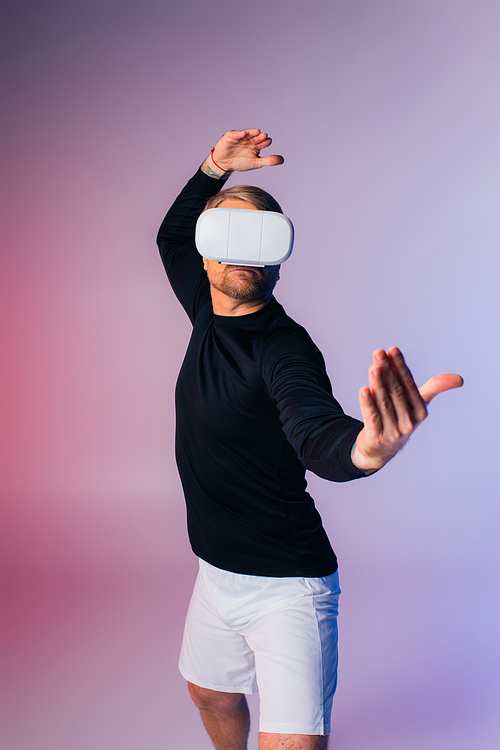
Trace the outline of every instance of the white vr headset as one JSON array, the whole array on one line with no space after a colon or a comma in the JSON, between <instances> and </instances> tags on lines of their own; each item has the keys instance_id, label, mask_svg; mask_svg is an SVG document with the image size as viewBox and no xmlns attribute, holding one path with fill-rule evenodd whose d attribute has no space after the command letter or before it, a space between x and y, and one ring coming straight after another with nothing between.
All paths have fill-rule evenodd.
<instances>
[{"instance_id":1,"label":"white vr headset","mask_svg":"<svg viewBox=\"0 0 500 750\"><path fill-rule=\"evenodd\" d=\"M248 209L226 208L222 207L205 210L198 219L195 232L195 242L198 252L207 259L230 265L261 266L278 265L287 260L292 252L294 237L294 230L291 221L281 213Z\"/></svg>"}]
</instances>

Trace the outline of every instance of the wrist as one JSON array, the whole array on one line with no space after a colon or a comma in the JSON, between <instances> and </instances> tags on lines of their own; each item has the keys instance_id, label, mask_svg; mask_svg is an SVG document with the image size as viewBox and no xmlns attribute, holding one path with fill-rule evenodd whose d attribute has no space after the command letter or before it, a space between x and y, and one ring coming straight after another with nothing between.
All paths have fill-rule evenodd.
<instances>
[{"instance_id":1,"label":"wrist","mask_svg":"<svg viewBox=\"0 0 500 750\"><path fill-rule=\"evenodd\" d=\"M216 179L227 179L230 175L233 170L231 169L226 169L224 165L217 162L214 158L214 148L212 148L210 154L203 163L201 167L202 171L206 174Z\"/></svg>"},{"instance_id":2,"label":"wrist","mask_svg":"<svg viewBox=\"0 0 500 750\"><path fill-rule=\"evenodd\" d=\"M384 461L379 463L369 459L362 454L357 445L356 441L351 450L351 460L354 466L359 469L366 472L367 475L378 471L386 462Z\"/></svg>"}]
</instances>

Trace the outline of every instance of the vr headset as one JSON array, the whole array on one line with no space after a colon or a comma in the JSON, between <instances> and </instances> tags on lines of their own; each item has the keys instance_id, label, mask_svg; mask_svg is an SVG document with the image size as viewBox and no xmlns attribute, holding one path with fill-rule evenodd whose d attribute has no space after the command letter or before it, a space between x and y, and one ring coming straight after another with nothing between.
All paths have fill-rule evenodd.
<instances>
[{"instance_id":1,"label":"vr headset","mask_svg":"<svg viewBox=\"0 0 500 750\"><path fill-rule=\"evenodd\" d=\"M195 232L195 242L198 252L207 259L230 265L261 266L279 265L288 259L292 251L294 238L294 229L290 220L281 213L249 209L227 208L221 207L202 212L198 219Z\"/></svg>"}]
</instances>

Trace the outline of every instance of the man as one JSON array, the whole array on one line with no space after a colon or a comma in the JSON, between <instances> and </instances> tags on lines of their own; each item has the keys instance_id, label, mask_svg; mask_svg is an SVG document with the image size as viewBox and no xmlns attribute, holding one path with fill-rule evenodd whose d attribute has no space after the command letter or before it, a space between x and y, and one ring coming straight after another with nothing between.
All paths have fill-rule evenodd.
<instances>
[{"instance_id":1,"label":"man","mask_svg":"<svg viewBox=\"0 0 500 750\"><path fill-rule=\"evenodd\" d=\"M347 481L373 473L392 459L427 415L426 406L437 393L463 384L459 375L434 376L419 392L398 348L375 351L367 385L359 393L364 424L346 415L333 397L322 356L304 329L289 318L271 294L279 277L279 267L246 267L222 264L199 257L194 244L195 223L206 206L282 211L271 196L255 188L242 187L220 192L231 172L282 164L282 156L259 156L272 140L258 129L226 132L178 197L163 222L158 237L161 256L173 288L194 326L176 389L176 457L186 498L190 541L201 565L189 610L179 665L216 750L247 750L249 719L245 694L259 690L261 701L259 750L324 750L328 743L332 702L336 685L338 576L336 558L305 485L306 468L332 481Z\"/></svg>"}]
</instances>

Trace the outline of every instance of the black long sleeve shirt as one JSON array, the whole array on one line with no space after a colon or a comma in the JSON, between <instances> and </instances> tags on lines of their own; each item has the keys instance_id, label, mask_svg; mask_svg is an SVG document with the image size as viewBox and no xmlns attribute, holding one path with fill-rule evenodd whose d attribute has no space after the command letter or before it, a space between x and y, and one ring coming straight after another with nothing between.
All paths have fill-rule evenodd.
<instances>
[{"instance_id":1,"label":"black long sleeve shirt","mask_svg":"<svg viewBox=\"0 0 500 750\"><path fill-rule=\"evenodd\" d=\"M218 192L222 183L198 171L179 195L163 222L158 235L160 254L172 286L194 327L176 387L176 459L186 499L189 537L194 553L216 567L242 574L279 577L292 576L322 577L336 571L337 561L312 499L306 490L305 469L338 483L366 475L351 462L350 451L363 423L346 415L333 396L322 355L303 328L289 318L274 297L260 311L242 316L218 316L213 311L208 280L194 242L195 223L208 198Z\"/></svg>"}]
</instances>

